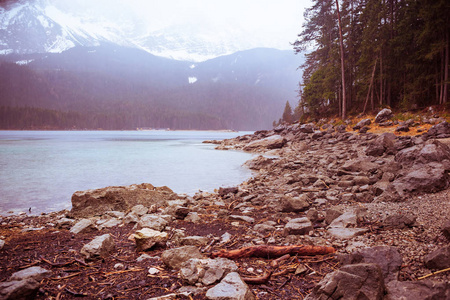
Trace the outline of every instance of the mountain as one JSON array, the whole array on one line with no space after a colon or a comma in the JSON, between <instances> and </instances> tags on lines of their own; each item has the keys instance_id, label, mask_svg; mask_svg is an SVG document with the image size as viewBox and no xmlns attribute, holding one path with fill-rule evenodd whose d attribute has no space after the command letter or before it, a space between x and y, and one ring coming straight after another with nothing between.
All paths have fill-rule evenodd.
<instances>
[{"instance_id":1,"label":"mountain","mask_svg":"<svg viewBox=\"0 0 450 300\"><path fill-rule=\"evenodd\" d=\"M22 119L16 116L18 108L27 108L22 114L41 114L43 109L52 110L69 114L78 114L79 121L70 126L65 124L54 126L61 127L117 129L133 129L140 127L184 129L225 129L248 130L266 129L271 127L272 121L280 117L286 100L295 99L295 89L299 76L294 67L300 64L300 58L287 51L260 48L244 51L198 63L172 60L152 55L139 49L118 46L109 43L93 47L75 47L61 53L12 54L0 57L0 106L14 109L14 119ZM16 125L10 120L8 125L0 124L1 128L39 127L43 121L36 120L35 125L31 124ZM10 117L0 117L5 123ZM31 113L30 108L40 109Z\"/></svg>"},{"instance_id":2,"label":"mountain","mask_svg":"<svg viewBox=\"0 0 450 300\"><path fill-rule=\"evenodd\" d=\"M224 31L218 31L216 25L204 26L200 21L185 27L175 23L159 28L149 28L139 23L126 6L122 6L123 14L106 10L100 15L91 13L87 10L73 6L74 1L61 1L45 0L25 1L0 1L0 128L7 129L47 128L132 129L143 127L183 129L221 129L254 130L270 128L273 120L279 120L286 100L296 101L296 91L301 74L297 70L303 59L291 50L280 50L265 48L252 48L257 42L257 37L248 35L245 31L230 27ZM234 42L224 42L226 34L235 36ZM99 0L85 2L93 5L107 1ZM244 44L249 49L240 51ZM118 22L111 21L114 17L119 18Z\"/></svg>"}]
</instances>

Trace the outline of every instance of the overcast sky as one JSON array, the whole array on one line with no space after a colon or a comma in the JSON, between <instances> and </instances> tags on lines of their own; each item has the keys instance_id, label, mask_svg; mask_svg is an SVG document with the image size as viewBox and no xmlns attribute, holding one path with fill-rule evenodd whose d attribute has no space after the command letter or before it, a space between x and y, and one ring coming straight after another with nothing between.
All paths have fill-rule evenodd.
<instances>
[{"instance_id":1,"label":"overcast sky","mask_svg":"<svg viewBox=\"0 0 450 300\"><path fill-rule=\"evenodd\" d=\"M231 32L238 28L245 32L252 32L264 38L265 42L272 40L274 48L292 49L291 43L295 41L297 35L301 30L304 10L312 4L309 0L185 0L61 0L51 0L55 6L77 9L89 10L102 13L102 17L109 21L121 20L126 21L132 15L139 20L140 30L151 32L163 29L168 26L181 25L191 26L194 28L209 27Z\"/></svg>"}]
</instances>

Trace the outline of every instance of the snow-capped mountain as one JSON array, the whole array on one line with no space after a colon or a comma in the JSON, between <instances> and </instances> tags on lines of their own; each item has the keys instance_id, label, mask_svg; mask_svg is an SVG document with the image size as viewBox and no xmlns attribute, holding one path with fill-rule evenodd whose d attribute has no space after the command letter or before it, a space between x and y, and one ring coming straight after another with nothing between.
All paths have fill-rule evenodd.
<instances>
[{"instance_id":1,"label":"snow-capped mountain","mask_svg":"<svg viewBox=\"0 0 450 300\"><path fill-rule=\"evenodd\" d=\"M183 23L179 20L169 20L165 23L149 27L148 16L139 15L125 6L109 5L109 10L105 10L101 13L80 5L74 6L71 1L40 0L30 1L20 1L10 1L0 5L0 54L17 54L42 53L46 52L59 53L77 46L95 46L105 42L109 42L120 46L135 47L155 55L178 60L184 60L198 62L244 50L272 45L273 41L265 42L261 35L257 36L243 28L226 25L217 20L207 20L201 19L196 22Z\"/></svg>"}]
</instances>

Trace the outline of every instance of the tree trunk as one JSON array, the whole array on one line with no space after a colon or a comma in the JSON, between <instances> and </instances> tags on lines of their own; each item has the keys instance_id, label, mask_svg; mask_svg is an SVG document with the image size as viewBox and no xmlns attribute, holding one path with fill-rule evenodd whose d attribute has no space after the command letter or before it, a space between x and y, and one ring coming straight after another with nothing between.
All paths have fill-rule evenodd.
<instances>
[{"instance_id":1,"label":"tree trunk","mask_svg":"<svg viewBox=\"0 0 450 300\"><path fill-rule=\"evenodd\" d=\"M364 104L363 114L365 113L369 98L369 96L372 90L373 82L376 69L377 63L377 57L374 64L374 67L372 73L370 82L368 92L366 97L365 106ZM373 100L372 102L372 107L373 105ZM373 110L373 107L372 108Z\"/></svg>"},{"instance_id":2,"label":"tree trunk","mask_svg":"<svg viewBox=\"0 0 450 300\"><path fill-rule=\"evenodd\" d=\"M341 67L342 87L342 117L345 121L346 117L346 113L347 109L346 104L346 95L345 74L344 53L343 38L342 29L340 13L338 0L336 0L336 6L338 17L339 33L340 41Z\"/></svg>"},{"instance_id":3,"label":"tree trunk","mask_svg":"<svg viewBox=\"0 0 450 300\"><path fill-rule=\"evenodd\" d=\"M380 89L379 102L379 106L381 107L383 103L383 73L382 56L382 51L380 48Z\"/></svg>"},{"instance_id":4,"label":"tree trunk","mask_svg":"<svg viewBox=\"0 0 450 300\"><path fill-rule=\"evenodd\" d=\"M283 246L274 246L260 245L258 246L253 246L245 247L240 249L232 250L225 250L223 249L216 252L211 253L210 256L211 258L222 257L230 259L244 258L249 257L254 257L269 258L280 257L287 254L294 255L309 256L330 254L335 252L335 249L333 247L321 246L301 245Z\"/></svg>"}]
</instances>

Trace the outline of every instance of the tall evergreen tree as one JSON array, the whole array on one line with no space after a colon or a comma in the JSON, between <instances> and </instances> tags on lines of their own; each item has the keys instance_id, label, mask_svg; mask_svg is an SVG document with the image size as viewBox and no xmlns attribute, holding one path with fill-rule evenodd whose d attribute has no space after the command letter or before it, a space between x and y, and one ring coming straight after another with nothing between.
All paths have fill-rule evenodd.
<instances>
[{"instance_id":1,"label":"tall evergreen tree","mask_svg":"<svg viewBox=\"0 0 450 300\"><path fill-rule=\"evenodd\" d=\"M282 117L282 121L288 124L292 124L293 122L293 112L291 107L289 101L286 101L286 103L284 111Z\"/></svg>"}]
</instances>

